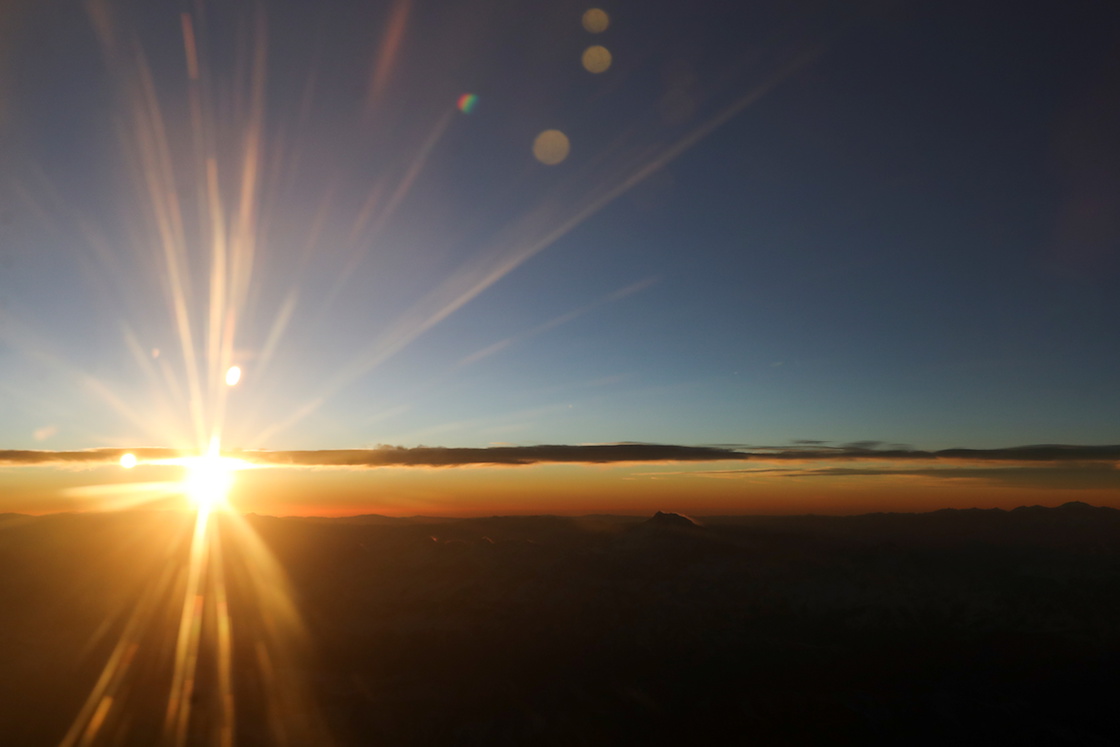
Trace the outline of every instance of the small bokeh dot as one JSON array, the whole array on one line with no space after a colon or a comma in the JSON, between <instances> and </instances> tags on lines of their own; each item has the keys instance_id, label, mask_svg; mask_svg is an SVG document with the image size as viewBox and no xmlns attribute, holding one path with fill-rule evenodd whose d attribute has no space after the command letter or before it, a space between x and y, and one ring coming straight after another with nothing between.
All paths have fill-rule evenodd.
<instances>
[{"instance_id":1,"label":"small bokeh dot","mask_svg":"<svg viewBox=\"0 0 1120 747\"><path fill-rule=\"evenodd\" d=\"M600 8L593 8L586 11L582 17L582 24L585 30L591 33L601 33L608 28L610 21L608 14Z\"/></svg>"},{"instance_id":2,"label":"small bokeh dot","mask_svg":"<svg viewBox=\"0 0 1120 747\"><path fill-rule=\"evenodd\" d=\"M595 45L587 48L583 53L582 58L582 66L589 72L596 74L602 73L606 71L610 68L612 61L612 57L610 51L601 45Z\"/></svg>"},{"instance_id":3,"label":"small bokeh dot","mask_svg":"<svg viewBox=\"0 0 1120 747\"><path fill-rule=\"evenodd\" d=\"M570 143L568 137L559 130L552 129L541 132L533 142L533 155L540 162L547 165L557 165L566 159L570 151Z\"/></svg>"}]
</instances>

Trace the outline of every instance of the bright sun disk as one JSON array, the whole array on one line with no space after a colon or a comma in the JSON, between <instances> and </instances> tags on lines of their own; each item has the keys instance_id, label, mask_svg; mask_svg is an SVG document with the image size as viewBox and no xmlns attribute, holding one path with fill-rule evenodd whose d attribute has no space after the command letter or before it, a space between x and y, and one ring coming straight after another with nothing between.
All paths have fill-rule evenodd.
<instances>
[{"instance_id":1,"label":"bright sun disk","mask_svg":"<svg viewBox=\"0 0 1120 747\"><path fill-rule=\"evenodd\" d=\"M183 489L188 498L197 509L208 512L225 505L228 494L234 479L233 473L242 467L241 460L222 457L212 452L202 456L183 459L182 463L186 468L186 474L183 480Z\"/></svg>"}]
</instances>

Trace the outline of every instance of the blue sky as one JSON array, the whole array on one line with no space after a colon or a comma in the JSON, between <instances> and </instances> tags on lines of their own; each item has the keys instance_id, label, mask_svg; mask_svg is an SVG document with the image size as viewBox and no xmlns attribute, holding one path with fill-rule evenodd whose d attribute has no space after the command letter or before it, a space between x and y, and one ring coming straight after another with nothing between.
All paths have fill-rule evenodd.
<instances>
[{"instance_id":1,"label":"blue sky","mask_svg":"<svg viewBox=\"0 0 1120 747\"><path fill-rule=\"evenodd\" d=\"M190 399L149 176L155 163L134 113L154 104L182 222L180 252L206 421L220 420L224 444L249 448L353 448L380 444L461 446L638 441L680 444L784 444L796 439L901 443L930 448L1118 442L1120 358L1116 338L1120 196L1116 44L1120 13L1104 5L1074 2L1044 13L1005 3L774 4L733 11L703 2L682 19L675 4L618 3L601 35L580 28L581 4L556 2L529 15L516 3L467 4L444 13L427 4L397 2L357 10L265 2L260 20L216 7L206 19L190 15L203 66L200 81L189 82L179 5L116 4L104 15L116 41L99 45L93 20L75 3L17 14L4 67L4 220L0 228L0 439L7 448L75 449L191 440ZM231 350L220 362L243 365L243 384L224 393L205 362L214 224L229 241L245 203L254 255L242 297L227 304L237 321ZM558 166L535 162L531 146L539 131L565 131L572 153ZM238 202L251 133L258 137L260 169L250 201ZM594 42L612 50L612 69L596 76L579 67L580 52ZM265 38L259 119L252 118L252 49ZM218 210L205 206L205 153L213 157L222 196ZM462 92L480 97L469 115L454 108ZM191 90L202 103L201 131L191 122Z\"/></svg>"}]
</instances>

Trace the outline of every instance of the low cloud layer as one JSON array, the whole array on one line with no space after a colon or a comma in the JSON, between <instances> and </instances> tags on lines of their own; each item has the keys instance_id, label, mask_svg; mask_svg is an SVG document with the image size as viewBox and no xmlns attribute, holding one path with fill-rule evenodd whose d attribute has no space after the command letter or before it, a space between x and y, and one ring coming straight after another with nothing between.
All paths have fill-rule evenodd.
<instances>
[{"instance_id":1,"label":"low cloud layer","mask_svg":"<svg viewBox=\"0 0 1120 747\"><path fill-rule=\"evenodd\" d=\"M630 443L615 444L516 446L501 446L484 448L404 447L383 447L367 450L244 452L237 456L254 463L268 465L319 466L412 466L431 467L485 465L525 465L547 463L611 464L618 463L738 461L751 458L751 454L727 448Z\"/></svg>"},{"instance_id":2,"label":"low cloud layer","mask_svg":"<svg viewBox=\"0 0 1120 747\"><path fill-rule=\"evenodd\" d=\"M177 450L162 448L143 448L133 449L114 448L66 451L26 450L0 450L0 466L94 466L117 463L125 453L132 453L141 461L159 460L180 457L186 454Z\"/></svg>"},{"instance_id":3,"label":"low cloud layer","mask_svg":"<svg viewBox=\"0 0 1120 747\"><path fill-rule=\"evenodd\" d=\"M503 465L512 466L554 463L593 464L751 461L816 463L842 461L877 463L881 466L790 471L797 474L826 476L891 474L940 475L954 466L953 474L968 476L962 469L967 464L1017 464L1038 467L1049 465L1096 465L1102 469L1115 471L1115 464L1120 461L1120 446L1039 445L992 449L950 449L935 451L890 448L876 449L863 442L831 447L800 442L796 448L780 447L689 446L639 443L576 445L501 446L483 448L411 447L384 446L372 449L281 451L237 451L227 454L263 466L330 467L447 467L481 465ZM186 456L184 452L164 448L113 449L72 451L0 450L0 465L95 465L116 463L123 454L132 452L140 462ZM890 469L881 465L906 462L930 462L930 469Z\"/></svg>"}]
</instances>

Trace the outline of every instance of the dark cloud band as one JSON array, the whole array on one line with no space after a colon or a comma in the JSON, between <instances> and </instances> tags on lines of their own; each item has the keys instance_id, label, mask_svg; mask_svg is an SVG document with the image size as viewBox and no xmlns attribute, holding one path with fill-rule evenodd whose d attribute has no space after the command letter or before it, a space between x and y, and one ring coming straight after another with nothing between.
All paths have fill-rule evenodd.
<instances>
[{"instance_id":1,"label":"dark cloud band","mask_svg":"<svg viewBox=\"0 0 1120 747\"><path fill-rule=\"evenodd\" d=\"M295 451L237 451L228 454L262 466L345 467L443 467L481 465L505 465L512 466L551 463L603 464L626 463L746 461L782 461L821 462L842 460L885 462L920 461L956 463L1031 463L1039 465L1061 463L1114 463L1120 460L1120 446L1041 445L991 449L950 449L935 451L904 449L876 449L854 444L836 447L816 446L808 448L707 446L690 446L636 443L574 445L502 446L485 448L405 447L384 446L372 449ZM132 452L141 462L187 456L186 452L161 448L99 449L75 451L0 450L0 465L97 465L117 462L124 453Z\"/></svg>"},{"instance_id":2,"label":"dark cloud band","mask_svg":"<svg viewBox=\"0 0 1120 747\"><path fill-rule=\"evenodd\" d=\"M384 447L367 450L246 452L237 455L256 464L306 466L414 466L429 467L483 465L525 465L545 463L568 463L603 464L633 462L705 462L749 459L751 454L726 448L624 443L620 444L579 445L508 446L483 448L404 447Z\"/></svg>"}]
</instances>

